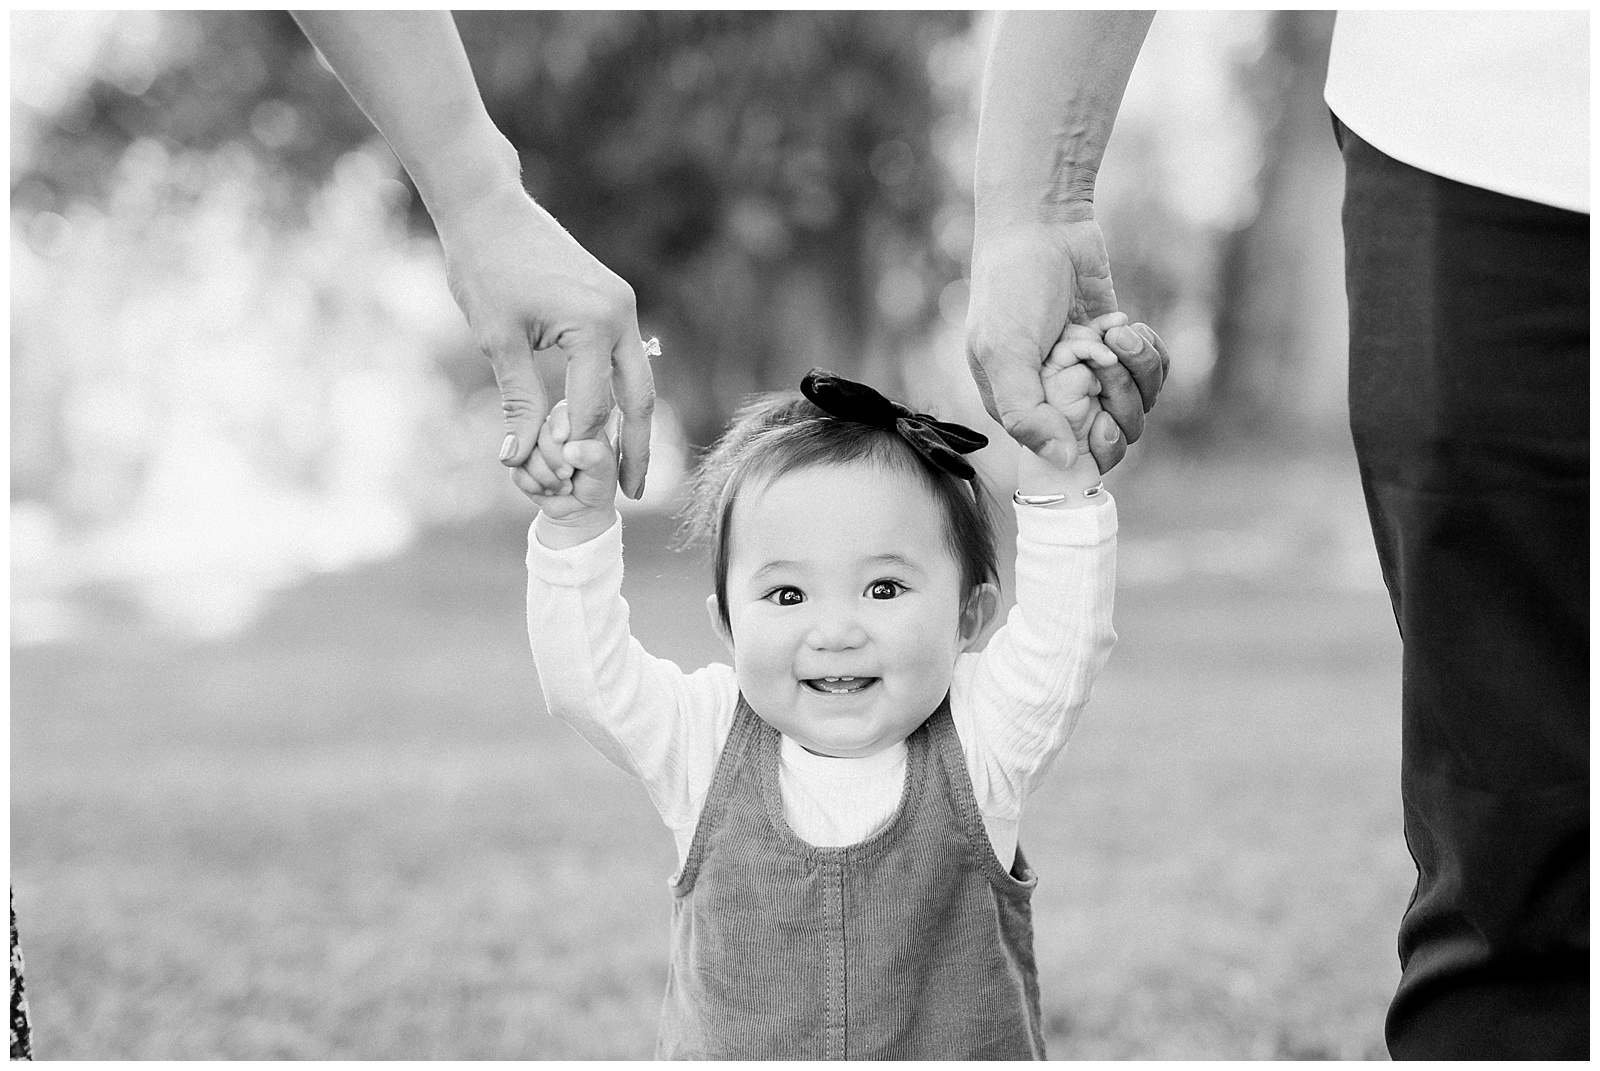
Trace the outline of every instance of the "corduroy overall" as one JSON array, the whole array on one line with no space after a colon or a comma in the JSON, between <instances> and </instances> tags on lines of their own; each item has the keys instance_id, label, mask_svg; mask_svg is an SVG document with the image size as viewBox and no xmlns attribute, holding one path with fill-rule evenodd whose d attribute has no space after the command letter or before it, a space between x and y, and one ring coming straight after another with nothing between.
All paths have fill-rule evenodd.
<instances>
[{"instance_id":1,"label":"corduroy overall","mask_svg":"<svg viewBox=\"0 0 1600 1071\"><path fill-rule=\"evenodd\" d=\"M1014 877L996 858L987 838L946 700L909 738L905 785L897 812L885 829L856 845L820 849L799 839L785 821L779 783L779 736L741 698L685 863L673 884L672 958L656 1056L666 1058L831 1059L1043 1059L1030 905L1036 880L1018 849Z\"/></svg>"}]
</instances>

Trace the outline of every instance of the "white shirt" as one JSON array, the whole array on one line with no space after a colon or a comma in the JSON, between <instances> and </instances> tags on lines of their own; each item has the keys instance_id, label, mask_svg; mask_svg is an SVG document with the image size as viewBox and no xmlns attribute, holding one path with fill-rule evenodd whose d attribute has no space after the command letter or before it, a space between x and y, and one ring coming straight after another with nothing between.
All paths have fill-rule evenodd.
<instances>
[{"instance_id":1,"label":"white shirt","mask_svg":"<svg viewBox=\"0 0 1600 1071\"><path fill-rule=\"evenodd\" d=\"M1331 48L1324 100L1343 123L1374 147L1405 164L1454 180L1511 196L1587 213L1589 209L1589 14L1585 11L1359 11L1339 11Z\"/></svg>"},{"instance_id":2,"label":"white shirt","mask_svg":"<svg viewBox=\"0 0 1600 1071\"><path fill-rule=\"evenodd\" d=\"M1117 515L1109 493L1096 505L1074 509L1018 507L1017 603L982 652L958 655L951 686L951 710L980 812L998 859L1010 866L1014 858L1021 807L1064 746L1116 639L1112 626ZM676 841L680 862L686 859L721 749L733 722L739 693L734 669L719 662L687 674L672 662L650 656L628 631L620 520L603 534L572 549L550 550L529 531L528 629L546 705L616 765L640 779ZM780 748L780 782L786 818L796 835L816 846L853 844L874 834L894 816L907 764L904 742L867 758L843 759L812 755L785 737Z\"/></svg>"}]
</instances>

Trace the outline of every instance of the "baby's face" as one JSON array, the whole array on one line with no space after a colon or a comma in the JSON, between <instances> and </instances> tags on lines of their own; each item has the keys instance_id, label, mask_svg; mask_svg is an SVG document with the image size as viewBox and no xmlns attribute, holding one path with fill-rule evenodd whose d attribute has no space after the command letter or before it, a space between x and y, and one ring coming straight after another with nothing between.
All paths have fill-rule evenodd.
<instances>
[{"instance_id":1,"label":"baby's face","mask_svg":"<svg viewBox=\"0 0 1600 1071\"><path fill-rule=\"evenodd\" d=\"M868 756L905 738L935 710L950 686L956 656L976 640L982 622L964 628L960 569L945 540L945 519L936 498L912 476L866 464L804 468L745 488L733 507L726 583L734 663L742 694L761 718L814 753L844 757Z\"/></svg>"}]
</instances>

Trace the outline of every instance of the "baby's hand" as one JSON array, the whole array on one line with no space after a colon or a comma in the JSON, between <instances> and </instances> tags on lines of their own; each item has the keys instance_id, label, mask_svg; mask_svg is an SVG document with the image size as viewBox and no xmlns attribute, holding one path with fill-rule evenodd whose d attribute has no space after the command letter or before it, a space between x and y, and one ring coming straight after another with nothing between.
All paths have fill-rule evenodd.
<instances>
[{"instance_id":1,"label":"baby's hand","mask_svg":"<svg viewBox=\"0 0 1600 1071\"><path fill-rule=\"evenodd\" d=\"M1103 367L1118 364L1118 357L1104 342L1105 330L1128 323L1125 313L1111 313L1093 320L1088 325L1070 324L1047 357L1041 375L1046 401L1066 417L1075 434L1079 451L1088 453L1090 429L1101 409L1098 397L1101 387L1092 367L1097 365Z\"/></svg>"},{"instance_id":2,"label":"baby's hand","mask_svg":"<svg viewBox=\"0 0 1600 1071\"><path fill-rule=\"evenodd\" d=\"M571 428L564 399L551 410L540 430L538 446L524 465L511 471L514 484L536 504L549 523L578 538L560 540L565 546L584 541L608 529L613 522L619 470L614 446L604 438L568 441Z\"/></svg>"}]
</instances>

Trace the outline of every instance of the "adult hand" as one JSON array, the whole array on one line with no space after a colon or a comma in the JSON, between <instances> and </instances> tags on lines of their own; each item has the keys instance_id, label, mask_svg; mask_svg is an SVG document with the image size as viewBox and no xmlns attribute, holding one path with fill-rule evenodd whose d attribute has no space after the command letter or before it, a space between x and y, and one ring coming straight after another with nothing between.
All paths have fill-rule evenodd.
<instances>
[{"instance_id":1,"label":"adult hand","mask_svg":"<svg viewBox=\"0 0 1600 1071\"><path fill-rule=\"evenodd\" d=\"M511 468L523 467L533 452L550 406L534 361L536 352L556 348L566 360L565 390L573 441L599 438L615 402L623 414L618 438L622 490L636 499L642 494L646 475L654 397L653 377L638 327L634 293L628 284L593 257L514 181L492 187L463 206L434 215L444 252L449 286L478 343L491 362L501 394L507 434L500 453L501 462Z\"/></svg>"},{"instance_id":2,"label":"adult hand","mask_svg":"<svg viewBox=\"0 0 1600 1071\"><path fill-rule=\"evenodd\" d=\"M1018 442L1063 468L1075 461L1077 448L1067 419L1047 404L1040 376L1046 359L1069 325L1118 311L1106 248L1098 223L1088 215L1071 222L1042 222L1038 218L982 222L975 233L967 330L967 358L987 410ZM1169 365L1165 345L1154 335L1125 324L1107 330L1105 339L1121 363L1095 371L1101 383L1100 403L1104 411L1091 432L1090 449L1102 473L1115 466L1143 432L1143 414L1153 406ZM1113 421L1122 434L1111 438Z\"/></svg>"},{"instance_id":3,"label":"adult hand","mask_svg":"<svg viewBox=\"0 0 1600 1071\"><path fill-rule=\"evenodd\" d=\"M450 288L493 367L501 391L507 431L499 459L512 468L522 467L535 447L549 405L533 359L537 351L558 348L566 359L566 388L575 439L594 439L611 412L614 390L623 415L620 442L623 489L635 498L642 493L647 463L654 384L639 335L632 288L590 255L521 189L519 155L488 117L452 15L445 11L359 11L313 10L294 12L295 19L388 142L417 185L443 244Z\"/></svg>"}]
</instances>

